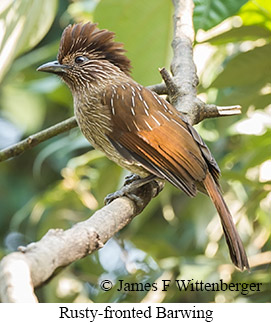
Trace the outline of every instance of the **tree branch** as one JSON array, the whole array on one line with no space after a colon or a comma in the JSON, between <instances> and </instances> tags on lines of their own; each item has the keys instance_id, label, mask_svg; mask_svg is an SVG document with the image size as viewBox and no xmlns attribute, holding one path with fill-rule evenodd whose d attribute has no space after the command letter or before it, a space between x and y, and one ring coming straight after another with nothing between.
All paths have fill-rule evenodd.
<instances>
[{"instance_id":1,"label":"tree branch","mask_svg":"<svg viewBox=\"0 0 271 323\"><path fill-rule=\"evenodd\" d=\"M77 126L77 122L74 116L70 118L65 120L59 123L48 128L28 137L20 142L15 144L0 151L0 162L19 155L26 151L27 150L34 147L43 142L51 138L69 130Z\"/></svg>"},{"instance_id":2,"label":"tree branch","mask_svg":"<svg viewBox=\"0 0 271 323\"><path fill-rule=\"evenodd\" d=\"M155 196L153 182L151 182L137 189L135 193L141 200L142 204L139 210L137 206L131 199L124 197L116 199L108 205L97 211L87 220L76 224L70 229L64 231L60 229L52 229L38 242L32 243L25 247L20 247L18 252L14 252L3 258L0 264L0 298L2 302L36 302L37 300L34 294L34 288L40 285L49 279L54 273L57 268L62 268L79 259L85 257L100 248L116 233L128 224L137 214L141 213L150 200Z\"/></svg>"},{"instance_id":3,"label":"tree branch","mask_svg":"<svg viewBox=\"0 0 271 323\"><path fill-rule=\"evenodd\" d=\"M193 0L172 0L175 8L174 19L174 35L172 43L173 53L173 57L171 65L172 78L166 70L162 69L160 72L169 90L169 98L171 102L182 114L186 116L191 125L198 123L206 118L234 115L241 113L241 106L227 107L218 107L214 104L210 105L203 102L197 96L198 77L196 71L196 67L193 58L193 46L195 35L193 24L193 11L194 5Z\"/></svg>"}]
</instances>

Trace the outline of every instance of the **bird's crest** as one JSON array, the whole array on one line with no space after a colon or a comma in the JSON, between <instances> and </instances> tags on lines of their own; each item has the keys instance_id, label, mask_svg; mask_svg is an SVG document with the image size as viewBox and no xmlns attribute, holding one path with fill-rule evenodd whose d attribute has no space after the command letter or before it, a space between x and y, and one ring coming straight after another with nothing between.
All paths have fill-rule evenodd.
<instances>
[{"instance_id":1,"label":"bird's crest","mask_svg":"<svg viewBox=\"0 0 271 323\"><path fill-rule=\"evenodd\" d=\"M104 29L101 30L97 28L97 24L91 23L90 22L85 24L79 24L71 25L67 26L63 32L61 39L60 46L57 58L60 63L62 63L62 60L67 56L77 52L91 54L93 58L100 59L104 59L109 61L113 64L117 66L124 72L129 75L131 67L129 59L124 55L125 51L123 48L123 44L114 41L115 33L109 31Z\"/></svg>"}]
</instances>

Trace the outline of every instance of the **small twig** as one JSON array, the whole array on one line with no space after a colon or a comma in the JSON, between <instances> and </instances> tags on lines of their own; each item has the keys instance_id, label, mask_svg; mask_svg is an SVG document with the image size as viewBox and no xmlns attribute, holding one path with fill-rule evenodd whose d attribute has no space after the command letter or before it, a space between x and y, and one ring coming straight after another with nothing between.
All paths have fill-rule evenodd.
<instances>
[{"instance_id":1,"label":"small twig","mask_svg":"<svg viewBox=\"0 0 271 323\"><path fill-rule=\"evenodd\" d=\"M168 89L165 83L162 83L158 84L147 86L148 89L155 92L160 95L167 94L168 94Z\"/></svg>"},{"instance_id":2,"label":"small twig","mask_svg":"<svg viewBox=\"0 0 271 323\"><path fill-rule=\"evenodd\" d=\"M164 68L159 69L159 71L163 79L168 90L168 95L170 96L171 100L172 102L177 95L178 97L179 91L179 90L176 84L173 80L173 79L170 75L168 71L163 67Z\"/></svg>"},{"instance_id":3,"label":"small twig","mask_svg":"<svg viewBox=\"0 0 271 323\"><path fill-rule=\"evenodd\" d=\"M217 106L213 105L210 104L206 106L209 110L209 111L211 110L213 106L217 109L219 115L222 116L226 116L237 115L241 114L241 109L242 109L240 105L228 106Z\"/></svg>"},{"instance_id":4,"label":"small twig","mask_svg":"<svg viewBox=\"0 0 271 323\"><path fill-rule=\"evenodd\" d=\"M240 105L230 106L217 106L214 104L206 104L200 100L198 99L200 102L198 108L197 122L199 122L207 118L223 117L227 116L240 115L241 113L241 107Z\"/></svg>"},{"instance_id":5,"label":"small twig","mask_svg":"<svg viewBox=\"0 0 271 323\"><path fill-rule=\"evenodd\" d=\"M27 150L36 146L42 142L43 142L51 138L69 130L77 126L77 123L75 117L71 117L71 118L65 120L57 124L39 132L33 135L32 135L18 143L4 149L0 151L0 162L19 155L26 151Z\"/></svg>"}]
</instances>

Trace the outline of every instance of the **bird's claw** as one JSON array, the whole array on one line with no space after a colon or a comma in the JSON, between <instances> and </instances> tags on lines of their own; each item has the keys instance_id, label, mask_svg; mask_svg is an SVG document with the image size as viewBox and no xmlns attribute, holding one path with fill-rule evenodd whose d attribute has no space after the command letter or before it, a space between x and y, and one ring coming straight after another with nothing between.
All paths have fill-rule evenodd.
<instances>
[{"instance_id":1,"label":"bird's claw","mask_svg":"<svg viewBox=\"0 0 271 323\"><path fill-rule=\"evenodd\" d=\"M137 205L141 203L142 198L135 194L133 194L137 189L151 182L152 182L155 177L151 175L145 178L141 178L139 175L133 174L132 175L126 176L124 184L124 186L119 190L106 196L105 201L104 199L105 204L107 204L111 203L114 199L125 196L129 198L134 201Z\"/></svg>"},{"instance_id":2,"label":"bird's claw","mask_svg":"<svg viewBox=\"0 0 271 323\"><path fill-rule=\"evenodd\" d=\"M141 198L135 194L131 193L133 192L138 188L137 181L140 181L141 179L142 178L137 175L132 174L129 178L125 179L124 185L122 188L115 192L107 195L104 200L105 204L109 204L110 203L114 200L120 197L124 197L125 196L129 198L137 204L140 203Z\"/></svg>"},{"instance_id":3,"label":"bird's claw","mask_svg":"<svg viewBox=\"0 0 271 323\"><path fill-rule=\"evenodd\" d=\"M125 180L123 186L125 186L132 183L133 182L134 182L141 179L141 177L139 175L135 174L132 174L125 176Z\"/></svg>"},{"instance_id":4,"label":"bird's claw","mask_svg":"<svg viewBox=\"0 0 271 323\"><path fill-rule=\"evenodd\" d=\"M124 184L124 186L119 190L113 193L108 194L105 198L104 201L104 202L106 205L111 203L114 200L118 198L126 196L127 197L133 201L134 201L136 205L138 205L142 204L142 198L141 198L135 194L131 193L137 188L132 188L134 187L130 186L133 182L129 183L131 184Z\"/></svg>"}]
</instances>

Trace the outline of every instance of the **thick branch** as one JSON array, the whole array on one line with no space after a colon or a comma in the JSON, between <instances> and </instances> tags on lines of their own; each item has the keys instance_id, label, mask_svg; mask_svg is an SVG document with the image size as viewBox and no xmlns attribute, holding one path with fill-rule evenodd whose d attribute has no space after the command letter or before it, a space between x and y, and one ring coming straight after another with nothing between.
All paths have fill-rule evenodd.
<instances>
[{"instance_id":1,"label":"thick branch","mask_svg":"<svg viewBox=\"0 0 271 323\"><path fill-rule=\"evenodd\" d=\"M174 80L179 90L180 97L183 97L187 95L191 95L196 96L196 87L198 84L198 78L196 72L196 67L193 60L193 51L192 44L193 44L195 35L193 25L193 12L194 4L192 0L173 0L175 8L174 21L174 36L172 44L173 50L174 55L171 64L171 71L174 76Z\"/></svg>"},{"instance_id":2,"label":"thick branch","mask_svg":"<svg viewBox=\"0 0 271 323\"><path fill-rule=\"evenodd\" d=\"M4 302L36 302L37 300L34 294L34 288L40 285L51 277L57 268L63 267L90 254L100 248L117 232L127 225L149 202L154 196L153 184L149 183L138 189L135 194L141 198L143 203L141 209L138 209L134 202L125 197L119 198L96 212L87 220L74 225L72 228L65 231L59 229L55 230L51 230L39 241L20 248L20 251L12 253L2 259L0 266L0 299Z\"/></svg>"},{"instance_id":3,"label":"thick branch","mask_svg":"<svg viewBox=\"0 0 271 323\"><path fill-rule=\"evenodd\" d=\"M174 77L174 82L177 89L174 95L172 92L170 99L173 105L181 112L186 115L189 121L193 124L193 115L195 108L194 100L195 100L197 93L196 88L198 84L198 78L196 72L196 67L193 60L193 50L192 45L194 40L193 15L193 11L194 5L192 0L173 0L175 8L174 21L174 36L172 44L173 52L173 57L171 65L171 70Z\"/></svg>"},{"instance_id":4,"label":"thick branch","mask_svg":"<svg viewBox=\"0 0 271 323\"><path fill-rule=\"evenodd\" d=\"M193 45L195 34L193 24L193 11L194 5L193 0L172 0L175 8L174 21L174 35L172 44L173 52L173 57L171 67L173 78L170 77L169 73L162 69L161 74L168 88L173 90L169 92L169 97L171 102L180 112L186 116L191 125L198 123L206 118L225 116L240 114L240 106L232 107L218 107L214 105L209 105L197 98L197 93L198 77L196 71L196 67L193 58Z\"/></svg>"}]
</instances>

